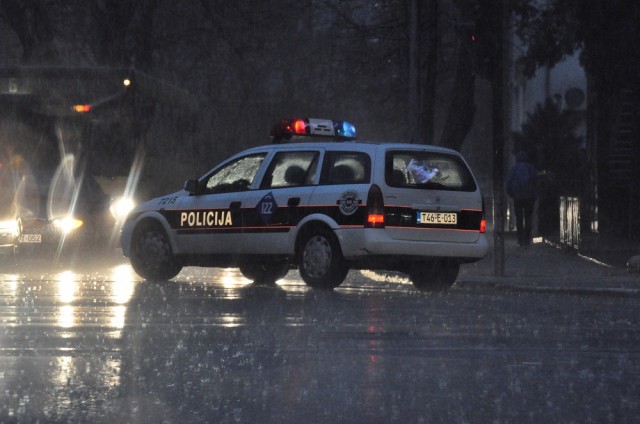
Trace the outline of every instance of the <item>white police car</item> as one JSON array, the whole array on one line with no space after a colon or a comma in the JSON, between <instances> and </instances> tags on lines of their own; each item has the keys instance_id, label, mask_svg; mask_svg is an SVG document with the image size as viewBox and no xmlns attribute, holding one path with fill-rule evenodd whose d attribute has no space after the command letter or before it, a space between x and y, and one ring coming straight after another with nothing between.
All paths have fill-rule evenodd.
<instances>
[{"instance_id":1,"label":"white police car","mask_svg":"<svg viewBox=\"0 0 640 424\"><path fill-rule=\"evenodd\" d=\"M239 267L244 276L257 282L271 283L285 276L289 269L296 266L307 285L317 288L335 288L343 282L349 269L371 269L400 271L408 274L416 287L425 290L445 289L455 282L460 264L480 260L487 254L483 200L477 184L463 157L455 150L419 144L355 142L355 128L347 122L315 119L295 119L279 122L272 132L274 144L248 149L229 158L198 179L187 181L183 190L147 202L135 208L128 216L121 234L122 249L137 273L149 280L171 279L185 266ZM297 137L327 136L344 142L288 142Z\"/></svg>"}]
</instances>

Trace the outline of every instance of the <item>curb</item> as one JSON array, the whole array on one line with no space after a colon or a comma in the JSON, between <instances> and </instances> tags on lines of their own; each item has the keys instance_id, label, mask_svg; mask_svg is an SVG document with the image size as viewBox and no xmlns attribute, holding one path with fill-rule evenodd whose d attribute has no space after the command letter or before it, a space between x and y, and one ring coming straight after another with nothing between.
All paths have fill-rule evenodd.
<instances>
[{"instance_id":1,"label":"curb","mask_svg":"<svg viewBox=\"0 0 640 424\"><path fill-rule=\"evenodd\" d=\"M462 288L460 289L479 287L490 287L494 289L505 291L531 292L573 295L594 295L616 297L640 297L640 289L618 288L606 288L602 287L582 288L562 286L556 287L547 285L541 286L517 284L513 284L491 281L467 280L463 280L455 283L454 287ZM506 277L497 277L501 279Z\"/></svg>"},{"instance_id":2,"label":"curb","mask_svg":"<svg viewBox=\"0 0 640 424\"><path fill-rule=\"evenodd\" d=\"M593 295L623 297L640 297L640 279L637 274L625 272L625 268L608 263L589 255L571 249L555 241L544 238L540 238L535 242L555 248L560 254L564 254L602 268L603 275L583 275L579 273L563 275L553 275L548 273L540 275L511 275L495 276L484 272L480 274L468 273L463 274L453 287L468 288L485 286L505 291L513 291L566 294L571 295Z\"/></svg>"},{"instance_id":3,"label":"curb","mask_svg":"<svg viewBox=\"0 0 640 424\"><path fill-rule=\"evenodd\" d=\"M614 269L618 267L601 261L583 254L578 251L575 252L578 257L598 265ZM543 238L543 242L550 245L555 248L561 250L565 250L566 247L558 243L548 239Z\"/></svg>"}]
</instances>

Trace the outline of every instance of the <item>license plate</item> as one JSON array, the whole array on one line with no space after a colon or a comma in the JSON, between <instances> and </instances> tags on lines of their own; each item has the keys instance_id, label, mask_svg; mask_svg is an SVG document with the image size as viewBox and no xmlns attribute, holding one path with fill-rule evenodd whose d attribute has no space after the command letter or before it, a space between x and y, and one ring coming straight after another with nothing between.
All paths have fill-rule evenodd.
<instances>
[{"instance_id":1,"label":"license plate","mask_svg":"<svg viewBox=\"0 0 640 424\"><path fill-rule=\"evenodd\" d=\"M428 212L417 212L417 224L422 224L445 225L457 225L457 213L450 213Z\"/></svg>"},{"instance_id":2,"label":"license plate","mask_svg":"<svg viewBox=\"0 0 640 424\"><path fill-rule=\"evenodd\" d=\"M19 237L19 242L24 243L41 243L41 234L24 234Z\"/></svg>"}]
</instances>

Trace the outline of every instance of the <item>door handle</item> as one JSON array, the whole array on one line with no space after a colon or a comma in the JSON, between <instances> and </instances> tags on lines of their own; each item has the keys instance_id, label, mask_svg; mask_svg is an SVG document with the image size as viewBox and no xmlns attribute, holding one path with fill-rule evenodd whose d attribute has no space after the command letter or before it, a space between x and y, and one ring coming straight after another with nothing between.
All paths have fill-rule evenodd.
<instances>
[{"instance_id":1,"label":"door handle","mask_svg":"<svg viewBox=\"0 0 640 424\"><path fill-rule=\"evenodd\" d=\"M300 197L293 197L288 199L287 203L288 209L287 208L288 221L289 225L296 225L299 219L299 215L300 211L297 207L300 203Z\"/></svg>"},{"instance_id":2,"label":"door handle","mask_svg":"<svg viewBox=\"0 0 640 424\"><path fill-rule=\"evenodd\" d=\"M231 201L229 208L234 211L240 209L241 205L241 202L239 201L233 201L232 203Z\"/></svg>"},{"instance_id":3,"label":"door handle","mask_svg":"<svg viewBox=\"0 0 640 424\"><path fill-rule=\"evenodd\" d=\"M296 207L300 204L300 200L302 200L298 197L291 197L293 198L289 198L287 204L290 207Z\"/></svg>"}]
</instances>

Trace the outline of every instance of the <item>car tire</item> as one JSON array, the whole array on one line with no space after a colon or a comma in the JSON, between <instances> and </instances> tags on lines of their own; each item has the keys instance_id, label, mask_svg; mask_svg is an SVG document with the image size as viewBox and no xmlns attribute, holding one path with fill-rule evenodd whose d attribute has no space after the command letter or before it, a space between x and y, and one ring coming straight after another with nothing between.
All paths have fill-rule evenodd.
<instances>
[{"instance_id":1,"label":"car tire","mask_svg":"<svg viewBox=\"0 0 640 424\"><path fill-rule=\"evenodd\" d=\"M307 231L302 237L298 257L298 263L300 275L307 285L314 288L323 289L332 289L339 286L344 280L349 270L349 264L343 257L338 240L332 231L326 228L318 227Z\"/></svg>"},{"instance_id":2,"label":"car tire","mask_svg":"<svg viewBox=\"0 0 640 424\"><path fill-rule=\"evenodd\" d=\"M173 254L169 240L164 230L157 224L145 224L134 231L131 248L131 264L135 271L142 277L147 280L168 280L176 276L181 271L182 266L176 259Z\"/></svg>"},{"instance_id":3,"label":"car tire","mask_svg":"<svg viewBox=\"0 0 640 424\"><path fill-rule=\"evenodd\" d=\"M450 260L434 260L430 261L418 262L412 264L409 274L413 284L416 288L422 291L442 291L446 290L453 285L458 275L460 267L460 263Z\"/></svg>"},{"instance_id":4,"label":"car tire","mask_svg":"<svg viewBox=\"0 0 640 424\"><path fill-rule=\"evenodd\" d=\"M244 277L254 282L255 284L268 285L274 284L276 281L285 277L289 270L289 263L285 261L267 260L247 260L240 263L239 268Z\"/></svg>"}]
</instances>

